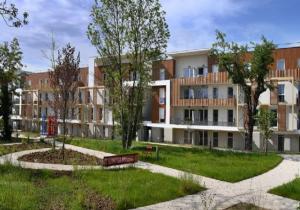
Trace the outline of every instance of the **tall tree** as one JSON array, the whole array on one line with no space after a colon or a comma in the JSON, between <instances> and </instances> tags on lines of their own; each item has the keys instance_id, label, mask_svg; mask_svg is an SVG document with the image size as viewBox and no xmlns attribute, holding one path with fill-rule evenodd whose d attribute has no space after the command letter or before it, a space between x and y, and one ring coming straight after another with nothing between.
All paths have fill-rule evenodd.
<instances>
[{"instance_id":1,"label":"tall tree","mask_svg":"<svg viewBox=\"0 0 300 210\"><path fill-rule=\"evenodd\" d=\"M19 46L18 40L14 39L10 44L6 42L0 46L0 86L1 84L0 99L1 104L0 109L0 116L2 116L3 123L3 127L2 136L4 140L10 141L11 137L12 129L10 123L10 116L12 109L12 95L15 90L20 78L20 73L23 65L21 61L22 59L22 53Z\"/></svg>"},{"instance_id":2,"label":"tall tree","mask_svg":"<svg viewBox=\"0 0 300 210\"><path fill-rule=\"evenodd\" d=\"M113 102L113 110L114 116L119 125L119 129L122 139L124 148L129 148L141 124L145 93L148 87L150 80L152 61L161 59L165 52L169 36L169 32L165 17L165 13L162 9L159 0L118 0L114 1L104 0L97 0L91 12L92 22L88 28L88 36L92 43L97 49L106 74L106 83L109 89L109 95Z\"/></svg>"},{"instance_id":3,"label":"tall tree","mask_svg":"<svg viewBox=\"0 0 300 210\"><path fill-rule=\"evenodd\" d=\"M227 42L225 33L217 32L216 41L213 45L212 50L212 55L216 57L219 63L219 66L227 71L234 84L238 84L243 92L245 100L246 117L244 125L245 131L245 150L252 150L253 133L253 129L256 121L255 117L259 101L260 95L269 88L272 88L271 84L266 81L269 72L274 61L272 54L276 47L273 43L262 36L261 43L250 43L251 46L245 45L240 45L234 42ZM251 52L250 59L247 59L247 55Z\"/></svg>"},{"instance_id":4,"label":"tall tree","mask_svg":"<svg viewBox=\"0 0 300 210\"><path fill-rule=\"evenodd\" d=\"M263 135L264 143L264 150L266 154L268 151L268 142L271 138L274 131L272 129L272 123L275 119L275 113L268 109L260 108L259 112L257 114L257 118L258 126L262 135Z\"/></svg>"},{"instance_id":5,"label":"tall tree","mask_svg":"<svg viewBox=\"0 0 300 210\"><path fill-rule=\"evenodd\" d=\"M0 1L0 15L6 24L7 25L11 27L20 27L24 25L28 24L28 16L29 16L27 12L24 12L20 17L18 8L14 5L16 4L9 4L8 5L7 0L4 0Z\"/></svg>"},{"instance_id":6,"label":"tall tree","mask_svg":"<svg viewBox=\"0 0 300 210\"><path fill-rule=\"evenodd\" d=\"M75 48L68 44L65 47L58 51L58 56L56 60L56 64L54 70L49 70L49 74L50 86L52 88L53 98L55 102L57 110L59 114L59 118L62 119L63 131L63 139L62 154L64 160L64 152L66 136L66 121L68 113L69 108L73 106L76 103L73 96L74 96L77 90L78 84L78 78L80 71L79 65L80 63L80 52L76 56Z\"/></svg>"}]
</instances>

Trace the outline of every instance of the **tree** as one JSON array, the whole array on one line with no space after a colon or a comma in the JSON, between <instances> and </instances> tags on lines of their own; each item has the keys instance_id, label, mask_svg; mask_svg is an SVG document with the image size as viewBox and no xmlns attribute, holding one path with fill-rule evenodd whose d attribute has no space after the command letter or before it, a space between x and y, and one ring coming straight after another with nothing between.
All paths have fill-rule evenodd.
<instances>
[{"instance_id":1,"label":"tree","mask_svg":"<svg viewBox=\"0 0 300 210\"><path fill-rule=\"evenodd\" d=\"M0 109L0 116L2 116L3 123L3 127L2 136L4 140L9 141L11 140L11 136L12 130L10 123L10 117L12 109L12 96L20 79L20 73L23 66L21 61L22 59L22 53L19 46L18 40L14 39L10 44L6 42L0 46L0 83L1 87L0 94L0 100L1 104Z\"/></svg>"},{"instance_id":2,"label":"tree","mask_svg":"<svg viewBox=\"0 0 300 210\"><path fill-rule=\"evenodd\" d=\"M19 17L19 11L15 4L8 4L6 0L4 0L0 2L0 14L2 18L6 24L7 25L11 27L20 27L24 25L28 24L28 16L29 16L27 12L22 13L22 17L23 18Z\"/></svg>"},{"instance_id":3,"label":"tree","mask_svg":"<svg viewBox=\"0 0 300 210\"><path fill-rule=\"evenodd\" d=\"M275 120L275 116L273 112L268 109L260 108L259 113L258 111L257 118L258 126L262 135L263 135L264 141L264 150L266 154L268 151L268 140L271 139L273 133L272 126L271 126L273 121Z\"/></svg>"},{"instance_id":4,"label":"tree","mask_svg":"<svg viewBox=\"0 0 300 210\"><path fill-rule=\"evenodd\" d=\"M226 34L217 31L216 41L213 45L211 52L217 59L219 63L219 66L227 71L234 84L238 84L241 88L244 94L245 101L246 117L244 125L245 131L245 150L252 150L253 132L255 121L255 117L260 95L269 88L272 89L272 85L265 80L266 79L271 68L271 64L273 63L273 58L272 54L276 47L273 43L262 36L261 43L251 43L251 48L247 45L240 45L234 42L230 42L226 41ZM246 56L249 55L250 49L252 50L249 61Z\"/></svg>"},{"instance_id":5,"label":"tree","mask_svg":"<svg viewBox=\"0 0 300 210\"><path fill-rule=\"evenodd\" d=\"M106 83L109 90L109 95L113 102L112 106L114 118L119 126L119 130L122 137L123 148L129 148L141 124L145 93L149 86L152 64L154 60L161 59L165 52L169 36L169 32L164 13L158 0L118 0L114 1L104 0L97 0L91 11L92 22L88 28L88 36L94 46L96 47L106 75Z\"/></svg>"},{"instance_id":6,"label":"tree","mask_svg":"<svg viewBox=\"0 0 300 210\"><path fill-rule=\"evenodd\" d=\"M71 47L68 43L65 47L58 51L58 56L56 60L56 64L54 69L49 71L49 78L50 86L53 91L53 101L55 101L56 106L59 116L62 120L63 130L63 138L62 155L64 160L64 152L66 136L66 120L69 108L73 106L76 103L73 96L74 96L77 90L78 84L78 78L80 71L79 65L80 61L80 53L78 53L76 57L75 52L75 47Z\"/></svg>"}]
</instances>

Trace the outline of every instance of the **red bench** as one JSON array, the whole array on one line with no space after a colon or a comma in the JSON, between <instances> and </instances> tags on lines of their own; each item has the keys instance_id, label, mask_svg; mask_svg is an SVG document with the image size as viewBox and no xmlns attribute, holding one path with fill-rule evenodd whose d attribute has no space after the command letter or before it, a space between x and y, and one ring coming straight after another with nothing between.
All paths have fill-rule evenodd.
<instances>
[{"instance_id":1,"label":"red bench","mask_svg":"<svg viewBox=\"0 0 300 210\"><path fill-rule=\"evenodd\" d=\"M103 166L107 167L110 166L126 164L136 163L138 160L138 154L136 153L132 154L128 154L120 155L110 156L104 157L103 162Z\"/></svg>"}]
</instances>

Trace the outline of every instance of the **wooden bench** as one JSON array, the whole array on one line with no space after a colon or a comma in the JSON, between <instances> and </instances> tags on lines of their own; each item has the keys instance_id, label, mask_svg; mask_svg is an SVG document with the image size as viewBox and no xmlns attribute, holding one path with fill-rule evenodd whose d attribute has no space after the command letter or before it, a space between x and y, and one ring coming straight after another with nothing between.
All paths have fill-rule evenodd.
<instances>
[{"instance_id":1,"label":"wooden bench","mask_svg":"<svg viewBox=\"0 0 300 210\"><path fill-rule=\"evenodd\" d=\"M117 155L104 157L102 165L106 167L110 166L126 164L136 163L138 160L138 154L136 153L132 154Z\"/></svg>"}]
</instances>

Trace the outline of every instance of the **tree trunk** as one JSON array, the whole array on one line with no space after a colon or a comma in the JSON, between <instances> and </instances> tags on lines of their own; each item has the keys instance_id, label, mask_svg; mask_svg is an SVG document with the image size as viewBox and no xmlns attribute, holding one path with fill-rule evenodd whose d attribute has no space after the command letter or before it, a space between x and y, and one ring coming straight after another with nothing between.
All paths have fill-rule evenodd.
<instances>
[{"instance_id":1,"label":"tree trunk","mask_svg":"<svg viewBox=\"0 0 300 210\"><path fill-rule=\"evenodd\" d=\"M8 84L3 84L1 87L1 100L0 100L2 103L1 109L1 113L3 121L3 132L2 130L3 139L6 141L11 141L12 127L11 129L10 121L10 117L12 104L11 97L9 93L9 91Z\"/></svg>"}]
</instances>

